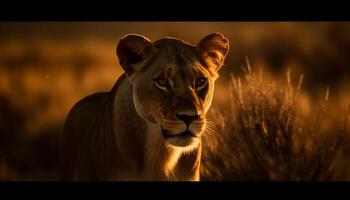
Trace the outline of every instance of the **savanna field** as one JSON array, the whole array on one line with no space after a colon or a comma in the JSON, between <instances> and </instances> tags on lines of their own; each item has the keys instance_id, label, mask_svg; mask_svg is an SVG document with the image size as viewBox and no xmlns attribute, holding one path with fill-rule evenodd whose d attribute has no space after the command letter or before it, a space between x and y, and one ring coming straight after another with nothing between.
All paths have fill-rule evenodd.
<instances>
[{"instance_id":1,"label":"savanna field","mask_svg":"<svg viewBox=\"0 0 350 200\"><path fill-rule=\"evenodd\" d=\"M66 22L44 23L24 22L0 22L0 180L59 180L60 152L60 139L65 118L72 106L80 99L95 92L110 90L122 72L115 51L118 40L126 34L131 33L141 34L153 40L163 37L178 37L195 45L203 36L213 32L221 32L230 40L231 48L216 85L214 100L208 116L208 126L203 138L203 152L201 172L201 180L264 181L327 181L350 180L350 23L328 22L297 23L203 22L183 22L179 23L143 22L112 22L106 23Z\"/></svg>"}]
</instances>

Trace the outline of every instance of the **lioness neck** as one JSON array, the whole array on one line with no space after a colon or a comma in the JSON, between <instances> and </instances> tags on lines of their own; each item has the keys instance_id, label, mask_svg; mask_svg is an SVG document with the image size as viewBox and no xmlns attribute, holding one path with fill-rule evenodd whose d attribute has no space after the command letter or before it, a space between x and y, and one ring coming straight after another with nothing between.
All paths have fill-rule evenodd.
<instances>
[{"instance_id":1,"label":"lioness neck","mask_svg":"<svg viewBox=\"0 0 350 200\"><path fill-rule=\"evenodd\" d=\"M146 133L145 131L146 137L146 142L144 146L145 149L144 169L146 179L161 180L176 180L177 178L174 173L174 169L178 161L182 151L176 149L167 147L165 143L162 135L159 130L158 126L151 124L147 124Z\"/></svg>"},{"instance_id":2,"label":"lioness neck","mask_svg":"<svg viewBox=\"0 0 350 200\"><path fill-rule=\"evenodd\" d=\"M114 122L114 131L118 152L118 174L123 170L125 177L119 175L115 177L121 179L154 180L174 180L178 179L174 173L175 166L181 155L181 151L173 148L168 148L165 143L162 135L158 126L147 122L140 117L139 116L135 109L132 94L132 86L125 75L120 78L118 87L113 88L111 92L114 96L114 102L113 106L114 114L113 118Z\"/></svg>"}]
</instances>

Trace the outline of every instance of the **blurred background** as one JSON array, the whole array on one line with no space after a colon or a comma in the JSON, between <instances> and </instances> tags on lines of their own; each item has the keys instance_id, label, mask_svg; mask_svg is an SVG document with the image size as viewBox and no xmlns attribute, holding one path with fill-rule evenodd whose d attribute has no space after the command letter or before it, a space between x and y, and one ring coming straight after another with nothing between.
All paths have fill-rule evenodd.
<instances>
[{"instance_id":1,"label":"blurred background","mask_svg":"<svg viewBox=\"0 0 350 200\"><path fill-rule=\"evenodd\" d=\"M231 48L225 66L221 69L220 78L217 83L213 104L224 105L227 100L227 83L231 73L239 77L242 73L241 67L245 62L245 57L249 58L251 66L257 69L261 68L277 77L284 77L289 68L296 82L300 74L304 74L303 89L307 94L304 101L311 102L324 94L326 87L330 88L329 98L335 115L344 111L350 101L350 23L340 22L306 22L300 23L280 22L139 22L0 22L0 180L58 180L60 136L65 118L71 107L80 99L95 92L110 90L122 72L115 53L115 49L119 39L129 33L141 34L154 41L162 37L178 37L196 45L203 37L213 32L220 32L230 39ZM305 112L309 109L305 105Z\"/></svg>"}]
</instances>

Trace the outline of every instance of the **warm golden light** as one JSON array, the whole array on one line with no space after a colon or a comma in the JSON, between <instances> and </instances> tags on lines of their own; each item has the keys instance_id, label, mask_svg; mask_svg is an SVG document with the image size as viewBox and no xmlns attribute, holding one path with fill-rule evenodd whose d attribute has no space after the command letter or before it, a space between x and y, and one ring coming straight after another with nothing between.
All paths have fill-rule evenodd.
<instances>
[{"instance_id":1,"label":"warm golden light","mask_svg":"<svg viewBox=\"0 0 350 200\"><path fill-rule=\"evenodd\" d=\"M27 22L0 22L0 180L59 180L60 138L64 121L70 109L79 99L96 92L110 90L122 72L116 54L116 46L120 38L129 33L142 34L153 40L163 37L178 37L195 44L205 35L214 32L220 32L230 39L230 51L217 81L211 110L209 115L208 132L204 138L202 180L350 180L350 173L345 170L348 165L350 149L344 147L349 144L350 66L350 23L331 22L327 23L294 23L280 22L270 23L228 22L184 22L173 23L165 22L93 23L47 22L43 23ZM321 170L316 174L317 166Z\"/></svg>"}]
</instances>

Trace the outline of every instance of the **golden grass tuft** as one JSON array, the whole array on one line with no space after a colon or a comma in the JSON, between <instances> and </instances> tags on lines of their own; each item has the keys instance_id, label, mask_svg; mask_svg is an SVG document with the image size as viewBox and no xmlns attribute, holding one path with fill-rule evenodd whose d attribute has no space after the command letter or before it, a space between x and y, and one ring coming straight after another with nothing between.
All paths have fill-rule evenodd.
<instances>
[{"instance_id":1,"label":"golden grass tuft","mask_svg":"<svg viewBox=\"0 0 350 200\"><path fill-rule=\"evenodd\" d=\"M286 80L279 80L260 70L257 72L253 71L247 58L247 65L242 68L244 72L244 77L232 77L229 89L230 97L230 109L214 107L210 114L210 119L215 122L215 128L210 134L206 134L203 139L203 153L201 173L203 180L244 180L279 181L318 181L349 180L349 174L347 169L349 166L348 159L349 130L348 126L350 106L344 116L338 114L337 123L329 119L328 112L329 88L326 89L324 98L312 106L306 105L301 90L302 83L304 76L300 76L298 82L294 85L291 80L291 71L287 70ZM310 107L311 113L304 114L303 108Z\"/></svg>"}]
</instances>

